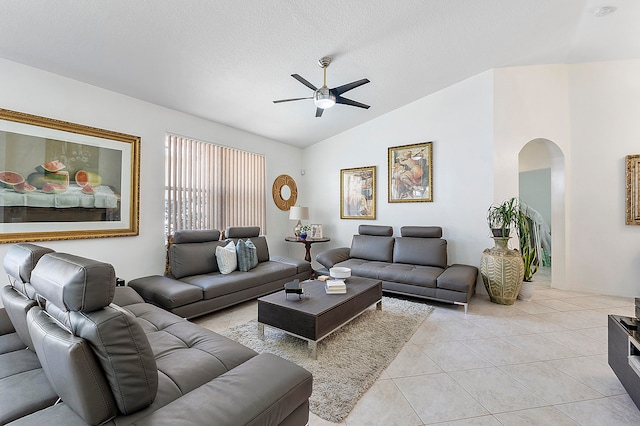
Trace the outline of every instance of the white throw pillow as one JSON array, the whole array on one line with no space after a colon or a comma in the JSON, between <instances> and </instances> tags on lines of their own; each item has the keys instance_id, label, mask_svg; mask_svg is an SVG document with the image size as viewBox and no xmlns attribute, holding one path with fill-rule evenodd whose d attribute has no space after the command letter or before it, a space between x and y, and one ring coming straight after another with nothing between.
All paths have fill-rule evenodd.
<instances>
[{"instance_id":1,"label":"white throw pillow","mask_svg":"<svg viewBox=\"0 0 640 426\"><path fill-rule=\"evenodd\" d=\"M215 253L218 266L220 273L224 274L228 274L237 269L237 260L235 246L233 241L231 241L224 247L220 246L216 247L216 253Z\"/></svg>"}]
</instances>

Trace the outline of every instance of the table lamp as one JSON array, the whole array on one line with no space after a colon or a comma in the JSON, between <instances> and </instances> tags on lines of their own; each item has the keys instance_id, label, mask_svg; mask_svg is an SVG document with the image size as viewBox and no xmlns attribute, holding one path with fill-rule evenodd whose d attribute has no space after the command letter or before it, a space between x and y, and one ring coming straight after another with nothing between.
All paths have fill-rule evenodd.
<instances>
[{"instance_id":1,"label":"table lamp","mask_svg":"<svg viewBox=\"0 0 640 426\"><path fill-rule=\"evenodd\" d=\"M294 228L294 235L299 238L300 235L300 229L302 225L301 220L307 220L309 217L309 211L308 207L292 206L289 211L290 211L289 218L291 220L299 220Z\"/></svg>"}]
</instances>

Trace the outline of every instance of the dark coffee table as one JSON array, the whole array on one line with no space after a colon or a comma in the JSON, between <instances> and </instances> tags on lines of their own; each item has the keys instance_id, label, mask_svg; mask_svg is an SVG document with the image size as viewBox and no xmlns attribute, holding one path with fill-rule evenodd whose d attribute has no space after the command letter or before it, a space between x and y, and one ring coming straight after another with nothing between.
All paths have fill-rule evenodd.
<instances>
[{"instance_id":1,"label":"dark coffee table","mask_svg":"<svg viewBox=\"0 0 640 426\"><path fill-rule=\"evenodd\" d=\"M287 300L284 290L262 297L258 299L258 325L260 335L264 337L264 325L274 327L294 336L308 341L310 356L316 358L317 343L358 316L369 307L375 304L378 310L382 310L382 284L380 280L356 277L350 277L345 280L347 288L347 294L325 294L324 282L315 280L302 283L304 294L302 298L291 294Z\"/></svg>"}]
</instances>

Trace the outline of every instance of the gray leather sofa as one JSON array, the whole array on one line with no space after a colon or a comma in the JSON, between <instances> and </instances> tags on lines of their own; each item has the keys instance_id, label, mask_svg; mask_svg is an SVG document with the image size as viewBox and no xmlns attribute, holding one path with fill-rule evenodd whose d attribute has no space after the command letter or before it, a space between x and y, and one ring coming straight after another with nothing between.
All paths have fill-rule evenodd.
<instances>
[{"instance_id":1,"label":"gray leather sofa","mask_svg":"<svg viewBox=\"0 0 640 426\"><path fill-rule=\"evenodd\" d=\"M68 254L59 253L31 244L19 244L11 247L3 262L12 284L1 289L4 308L0 309L0 424L25 425L95 425L305 425L308 421L308 401L312 388L312 374L297 365L271 354L261 354L144 301L135 291L126 287L116 287L114 268L108 264Z\"/></svg>"},{"instance_id":2,"label":"gray leather sofa","mask_svg":"<svg viewBox=\"0 0 640 426\"><path fill-rule=\"evenodd\" d=\"M317 272L328 275L331 266L349 267L353 276L380 279L382 283L383 292L423 298L463 305L466 313L469 301L474 294L478 271L475 266L457 264L447 265L447 241L442 238L442 228L433 226L409 226L401 227L401 237L393 237L393 228L388 226L359 225L359 235L353 235L351 247L334 248L318 254L315 260L325 267Z\"/></svg>"},{"instance_id":3,"label":"gray leather sofa","mask_svg":"<svg viewBox=\"0 0 640 426\"><path fill-rule=\"evenodd\" d=\"M190 318L205 314L282 289L285 283L297 279L304 280L309 278L313 271L309 262L291 258L270 256L266 238L260 235L260 227L228 227L226 231L226 240L220 240L220 232L216 230L188 231L177 231L168 250L169 271L165 276L157 275L132 280L127 284L134 289L148 302L154 304L183 317ZM226 245L229 239L236 241L250 239L257 248L258 266L246 272L236 270L228 274L220 274L215 255L216 247Z\"/></svg>"}]
</instances>

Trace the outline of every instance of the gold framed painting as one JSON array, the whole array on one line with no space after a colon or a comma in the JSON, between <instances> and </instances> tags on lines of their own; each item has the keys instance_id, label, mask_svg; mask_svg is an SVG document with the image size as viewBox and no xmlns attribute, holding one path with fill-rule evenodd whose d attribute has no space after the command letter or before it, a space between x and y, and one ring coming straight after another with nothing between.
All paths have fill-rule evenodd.
<instances>
[{"instance_id":1,"label":"gold framed painting","mask_svg":"<svg viewBox=\"0 0 640 426\"><path fill-rule=\"evenodd\" d=\"M433 180L432 147L433 142L425 142L417 144L392 147L388 148L388 203L409 202L433 202Z\"/></svg>"},{"instance_id":2,"label":"gold framed painting","mask_svg":"<svg viewBox=\"0 0 640 426\"><path fill-rule=\"evenodd\" d=\"M340 208L340 215L341 219L355 219L374 220L376 217L376 166L365 167L345 169L341 169Z\"/></svg>"},{"instance_id":3,"label":"gold framed painting","mask_svg":"<svg viewBox=\"0 0 640 426\"><path fill-rule=\"evenodd\" d=\"M140 137L8 110L0 109L0 243L125 236L139 235L139 159Z\"/></svg>"},{"instance_id":4,"label":"gold framed painting","mask_svg":"<svg viewBox=\"0 0 640 426\"><path fill-rule=\"evenodd\" d=\"M634 155L626 155L626 225L640 225L640 154Z\"/></svg>"}]
</instances>

